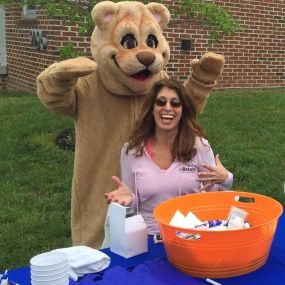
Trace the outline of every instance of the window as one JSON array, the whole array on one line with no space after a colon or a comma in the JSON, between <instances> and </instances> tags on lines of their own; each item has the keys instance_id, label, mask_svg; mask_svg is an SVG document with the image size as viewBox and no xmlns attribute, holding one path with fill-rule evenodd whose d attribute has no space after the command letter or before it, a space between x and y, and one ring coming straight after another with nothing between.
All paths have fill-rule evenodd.
<instances>
[{"instance_id":1,"label":"window","mask_svg":"<svg viewBox=\"0 0 285 285\"><path fill-rule=\"evenodd\" d=\"M22 8L22 19L25 20L35 20L36 18L36 6L32 6L24 4Z\"/></svg>"}]
</instances>

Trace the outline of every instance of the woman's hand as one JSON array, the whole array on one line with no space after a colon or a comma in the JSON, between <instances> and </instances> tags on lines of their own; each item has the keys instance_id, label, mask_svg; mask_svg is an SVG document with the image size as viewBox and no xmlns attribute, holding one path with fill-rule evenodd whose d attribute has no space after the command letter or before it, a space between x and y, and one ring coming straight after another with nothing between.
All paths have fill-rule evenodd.
<instances>
[{"instance_id":1,"label":"woman's hand","mask_svg":"<svg viewBox=\"0 0 285 285\"><path fill-rule=\"evenodd\" d=\"M116 176L112 176L112 180L118 185L118 188L115 190L111 192L105 193L104 195L108 204L112 202L116 202L122 205L123 206L129 206L132 202L133 199L132 196L131 192L125 184L117 177Z\"/></svg>"},{"instance_id":2,"label":"woman's hand","mask_svg":"<svg viewBox=\"0 0 285 285\"><path fill-rule=\"evenodd\" d=\"M210 171L208 172L198 172L198 177L200 177L196 180L203 183L203 186L198 190L204 190L211 186L215 184L220 184L224 182L228 179L228 171L222 164L219 158L219 154L218 153L215 157L215 159L216 165L204 164L202 166Z\"/></svg>"}]
</instances>

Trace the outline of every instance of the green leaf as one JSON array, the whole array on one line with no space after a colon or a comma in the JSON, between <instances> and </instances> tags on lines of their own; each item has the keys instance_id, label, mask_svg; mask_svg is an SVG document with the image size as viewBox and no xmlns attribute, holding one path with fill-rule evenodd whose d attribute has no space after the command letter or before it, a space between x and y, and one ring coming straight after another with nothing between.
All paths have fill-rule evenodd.
<instances>
[{"instance_id":1,"label":"green leaf","mask_svg":"<svg viewBox=\"0 0 285 285\"><path fill-rule=\"evenodd\" d=\"M75 58L81 55L82 55L82 53L76 50L73 43L72 42L68 42L64 47L60 48L59 49L59 54L61 59L64 59Z\"/></svg>"}]
</instances>

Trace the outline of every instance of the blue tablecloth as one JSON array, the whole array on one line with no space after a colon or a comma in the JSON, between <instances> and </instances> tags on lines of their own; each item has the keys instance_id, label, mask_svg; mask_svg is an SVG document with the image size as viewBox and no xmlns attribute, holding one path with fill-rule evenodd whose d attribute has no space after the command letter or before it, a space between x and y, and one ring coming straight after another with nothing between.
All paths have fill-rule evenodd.
<instances>
[{"instance_id":1,"label":"blue tablecloth","mask_svg":"<svg viewBox=\"0 0 285 285\"><path fill-rule=\"evenodd\" d=\"M281 285L285 285L285 213L283 213L279 220L277 229L274 238L269 257L267 263L259 269L251 273L242 276L222 279L214 279L224 285L253 285L257 284L260 285L264 284ZM127 259L119 256L113 253L108 249L102 250L111 257L111 263L109 269L118 265L125 268L133 267L145 261L166 257L163 245L154 245L151 239L149 239L149 252ZM30 267L23 267L9 271L9 280L15 281L21 285L31 285L30 274ZM75 285L86 284L83 279L89 277L87 276L82 278L80 282L70 282L70 284ZM188 281L192 280L190 276ZM190 281L189 284L193 284Z\"/></svg>"}]
</instances>

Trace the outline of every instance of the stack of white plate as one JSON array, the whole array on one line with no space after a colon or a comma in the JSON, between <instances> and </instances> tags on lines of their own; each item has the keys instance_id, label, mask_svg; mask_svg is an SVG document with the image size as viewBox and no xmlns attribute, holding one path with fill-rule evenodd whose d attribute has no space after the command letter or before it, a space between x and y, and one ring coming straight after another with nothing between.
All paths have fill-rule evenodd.
<instances>
[{"instance_id":1,"label":"stack of white plate","mask_svg":"<svg viewBox=\"0 0 285 285\"><path fill-rule=\"evenodd\" d=\"M68 259L66 254L59 252L48 252L37 255L30 260L31 274L31 281L32 285L69 285L68 263Z\"/></svg>"}]
</instances>

